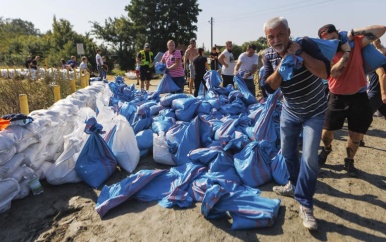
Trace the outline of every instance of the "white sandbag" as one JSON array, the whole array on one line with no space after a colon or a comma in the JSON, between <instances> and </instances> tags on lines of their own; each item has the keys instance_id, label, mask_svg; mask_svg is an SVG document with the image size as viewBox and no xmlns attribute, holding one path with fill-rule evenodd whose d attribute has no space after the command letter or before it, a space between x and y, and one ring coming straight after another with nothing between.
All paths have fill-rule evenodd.
<instances>
[{"instance_id":1,"label":"white sandbag","mask_svg":"<svg viewBox=\"0 0 386 242\"><path fill-rule=\"evenodd\" d=\"M16 147L14 146L12 147L11 147L7 150L0 152L0 164L4 164L10 160L16 153Z\"/></svg>"},{"instance_id":2,"label":"white sandbag","mask_svg":"<svg viewBox=\"0 0 386 242\"><path fill-rule=\"evenodd\" d=\"M13 141L2 132L0 132L0 165L1 165L9 160L5 160L5 161L1 159L1 153L7 153L11 148L15 146L15 142Z\"/></svg>"},{"instance_id":3,"label":"white sandbag","mask_svg":"<svg viewBox=\"0 0 386 242\"><path fill-rule=\"evenodd\" d=\"M18 125L11 125L13 126L9 126L4 130L2 131L2 135L4 135L8 137L11 141L17 144L28 138L35 136L35 134L29 130L22 126Z\"/></svg>"},{"instance_id":4,"label":"white sandbag","mask_svg":"<svg viewBox=\"0 0 386 242\"><path fill-rule=\"evenodd\" d=\"M9 209L10 209L11 205L11 202L19 192L20 191L20 187L18 182L15 179L9 178L8 179L0 180L0 213L4 212Z\"/></svg>"},{"instance_id":5,"label":"white sandbag","mask_svg":"<svg viewBox=\"0 0 386 242\"><path fill-rule=\"evenodd\" d=\"M81 150L85 142L78 138L69 138L67 147L59 158L55 162L47 172L46 177L47 182L53 185L56 185L68 183L74 183L82 181L78 176L75 170L76 159L74 157L78 157Z\"/></svg>"},{"instance_id":6,"label":"white sandbag","mask_svg":"<svg viewBox=\"0 0 386 242\"><path fill-rule=\"evenodd\" d=\"M46 177L47 172L50 170L53 165L53 163L46 161L44 161L38 170L35 172L39 179L40 180L44 180Z\"/></svg>"},{"instance_id":7,"label":"white sandbag","mask_svg":"<svg viewBox=\"0 0 386 242\"><path fill-rule=\"evenodd\" d=\"M164 132L160 132L160 135L157 135L157 133L153 133L153 157L154 161L161 164L170 165L176 165L174 161L173 160L172 155L169 151L169 149L167 145L165 136Z\"/></svg>"},{"instance_id":8,"label":"white sandbag","mask_svg":"<svg viewBox=\"0 0 386 242\"><path fill-rule=\"evenodd\" d=\"M26 157L26 155L22 153L16 153L9 161L3 165L2 164L2 169L6 170L6 177L9 177L22 163Z\"/></svg>"},{"instance_id":9,"label":"white sandbag","mask_svg":"<svg viewBox=\"0 0 386 242\"><path fill-rule=\"evenodd\" d=\"M21 142L17 144L16 145L16 152L19 153L21 152L33 144L35 144L39 142L40 141L36 138L38 137L32 136L34 137L30 137L25 139Z\"/></svg>"},{"instance_id":10,"label":"white sandbag","mask_svg":"<svg viewBox=\"0 0 386 242\"><path fill-rule=\"evenodd\" d=\"M119 165L124 169L129 172L133 172L133 171L137 166L139 162L140 156L140 152L137 145L137 141L133 130L126 118L120 115L119 116L115 116L113 122L116 126L115 131L112 138L108 143L108 144L117 160Z\"/></svg>"},{"instance_id":11,"label":"white sandbag","mask_svg":"<svg viewBox=\"0 0 386 242\"><path fill-rule=\"evenodd\" d=\"M23 153L32 161L30 162L34 161L37 156L43 149L43 148L47 148L45 147L47 146L41 143L38 143L34 144L25 149L24 149L22 153Z\"/></svg>"},{"instance_id":12,"label":"white sandbag","mask_svg":"<svg viewBox=\"0 0 386 242\"><path fill-rule=\"evenodd\" d=\"M28 180L24 179L25 180L22 180L19 184L20 189L16 196L14 197L15 201L17 199L22 199L28 196L31 190L29 184L28 185Z\"/></svg>"},{"instance_id":13,"label":"white sandbag","mask_svg":"<svg viewBox=\"0 0 386 242\"><path fill-rule=\"evenodd\" d=\"M43 117L40 117L36 115L32 118L34 118L34 121L31 123L25 126L25 128L29 130L35 134L39 134L41 132L45 129L46 129L46 126L50 126L51 124L51 120L47 119Z\"/></svg>"},{"instance_id":14,"label":"white sandbag","mask_svg":"<svg viewBox=\"0 0 386 242\"><path fill-rule=\"evenodd\" d=\"M60 120L60 112L52 110L40 109L41 110L36 110L31 112L29 115L30 116L35 119L35 116L38 117L51 121L52 122L59 123L63 120Z\"/></svg>"},{"instance_id":15,"label":"white sandbag","mask_svg":"<svg viewBox=\"0 0 386 242\"><path fill-rule=\"evenodd\" d=\"M57 153L61 154L64 150L64 140L62 136L62 140L54 144L51 144L47 145L46 152L46 161L53 162L57 159Z\"/></svg>"},{"instance_id":16,"label":"white sandbag","mask_svg":"<svg viewBox=\"0 0 386 242\"><path fill-rule=\"evenodd\" d=\"M29 166L30 167L35 171L37 171L42 165L46 160L47 154L44 149L43 151L42 149L42 151L38 153L34 159L31 159L31 162Z\"/></svg>"},{"instance_id":17,"label":"white sandbag","mask_svg":"<svg viewBox=\"0 0 386 242\"><path fill-rule=\"evenodd\" d=\"M22 165L18 167L12 174L8 174L7 177L8 178L12 178L19 182L19 183L29 174L30 170L33 172L33 170L25 165Z\"/></svg>"}]
</instances>

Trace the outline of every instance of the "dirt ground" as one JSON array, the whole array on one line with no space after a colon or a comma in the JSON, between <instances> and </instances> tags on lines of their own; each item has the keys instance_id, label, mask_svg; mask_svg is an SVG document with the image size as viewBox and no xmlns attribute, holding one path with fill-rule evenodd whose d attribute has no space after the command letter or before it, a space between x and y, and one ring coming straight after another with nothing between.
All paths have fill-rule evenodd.
<instances>
[{"instance_id":1,"label":"dirt ground","mask_svg":"<svg viewBox=\"0 0 386 242\"><path fill-rule=\"evenodd\" d=\"M374 117L374 121L365 139L366 147L360 148L356 156L356 167L361 170L359 178L351 178L342 171L347 135L347 127L336 133L332 152L327 161L327 165L320 170L315 197L315 215L319 224L319 231L311 232L304 228L298 215L298 205L292 198L280 197L282 201L276 224L269 228L235 231L231 230L231 218L224 218L216 220L207 220L200 212L201 203L197 203L189 209L167 209L160 206L155 202L141 202L130 200L109 211L102 220L94 209L100 191L91 188L83 183L69 184L53 186L43 182L45 192L37 196L29 195L26 199L12 201L12 208L0 215L0 241L101 241L105 242L116 241L276 241L386 241L386 122L384 118ZM147 169L163 169L168 167L155 164L150 155L141 160L136 170ZM272 182L261 187L262 192L261 196L273 198L278 197L271 190L275 184ZM106 184L113 184L129 176L126 172L117 170Z\"/></svg>"}]
</instances>

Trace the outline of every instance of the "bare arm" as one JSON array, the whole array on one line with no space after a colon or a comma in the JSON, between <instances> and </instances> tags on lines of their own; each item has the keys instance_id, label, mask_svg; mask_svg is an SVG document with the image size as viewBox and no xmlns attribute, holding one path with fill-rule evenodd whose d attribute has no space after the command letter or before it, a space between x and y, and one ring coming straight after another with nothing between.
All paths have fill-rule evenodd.
<instances>
[{"instance_id":1,"label":"bare arm","mask_svg":"<svg viewBox=\"0 0 386 242\"><path fill-rule=\"evenodd\" d=\"M221 54L220 55L218 59L219 62L224 66L226 67L224 68L228 68L228 65L225 63L224 58L225 60L225 55Z\"/></svg>"},{"instance_id":2,"label":"bare arm","mask_svg":"<svg viewBox=\"0 0 386 242\"><path fill-rule=\"evenodd\" d=\"M379 38L384 34L386 30L386 26L380 25L373 25L363 28L355 28L348 32L348 36L349 40L352 40L354 36L358 35L362 35L366 37L364 38L362 38L362 47L363 47L369 44L375 40Z\"/></svg>"},{"instance_id":3,"label":"bare arm","mask_svg":"<svg viewBox=\"0 0 386 242\"><path fill-rule=\"evenodd\" d=\"M385 71L383 67L379 67L381 68L377 68L376 72L379 78L380 88L382 101L385 105L386 103L386 76Z\"/></svg>"},{"instance_id":4,"label":"bare arm","mask_svg":"<svg viewBox=\"0 0 386 242\"><path fill-rule=\"evenodd\" d=\"M234 73L236 75L242 63L240 60L238 60L236 66L235 64Z\"/></svg>"},{"instance_id":5,"label":"bare arm","mask_svg":"<svg viewBox=\"0 0 386 242\"><path fill-rule=\"evenodd\" d=\"M279 70L282 62L280 62L280 63L274 72L266 79L265 83L267 83L271 89L276 90L279 88L283 80L283 79L278 70ZM284 57L283 58L284 60Z\"/></svg>"},{"instance_id":6,"label":"bare arm","mask_svg":"<svg viewBox=\"0 0 386 242\"><path fill-rule=\"evenodd\" d=\"M324 62L315 58L314 58L303 51L300 55L303 59L303 63L308 70L314 75L318 77L324 79L328 79L326 67ZM292 43L286 51L290 54L295 54L297 50L301 48L299 44L295 42L292 42Z\"/></svg>"}]
</instances>

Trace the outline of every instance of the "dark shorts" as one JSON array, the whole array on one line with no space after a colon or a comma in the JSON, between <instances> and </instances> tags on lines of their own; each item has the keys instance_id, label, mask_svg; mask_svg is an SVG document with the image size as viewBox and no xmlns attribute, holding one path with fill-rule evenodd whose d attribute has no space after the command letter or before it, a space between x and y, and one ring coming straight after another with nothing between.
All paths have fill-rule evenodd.
<instances>
[{"instance_id":1,"label":"dark shorts","mask_svg":"<svg viewBox=\"0 0 386 242\"><path fill-rule=\"evenodd\" d=\"M146 67L141 67L140 70L140 80L143 81L148 80L149 82L152 78L152 76L151 69Z\"/></svg>"},{"instance_id":2,"label":"dark shorts","mask_svg":"<svg viewBox=\"0 0 386 242\"><path fill-rule=\"evenodd\" d=\"M223 87L227 87L228 84L230 84L234 85L233 80L234 76L228 75L222 75L223 81Z\"/></svg>"},{"instance_id":3,"label":"dark shorts","mask_svg":"<svg viewBox=\"0 0 386 242\"><path fill-rule=\"evenodd\" d=\"M328 98L328 107L323 128L327 130L338 130L342 128L344 124L345 119L347 118L348 126L348 130L358 133L365 134L370 126L372 122L372 113L370 103L366 92L349 95L337 95L330 92Z\"/></svg>"}]
</instances>

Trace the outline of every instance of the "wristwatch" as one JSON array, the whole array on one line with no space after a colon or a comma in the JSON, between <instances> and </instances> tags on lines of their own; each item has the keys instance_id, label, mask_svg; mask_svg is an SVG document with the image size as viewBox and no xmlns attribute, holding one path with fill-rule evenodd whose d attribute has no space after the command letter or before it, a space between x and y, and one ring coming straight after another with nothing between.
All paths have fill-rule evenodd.
<instances>
[{"instance_id":1,"label":"wristwatch","mask_svg":"<svg viewBox=\"0 0 386 242\"><path fill-rule=\"evenodd\" d=\"M296 56L300 56L300 55L303 51L300 47L295 53Z\"/></svg>"}]
</instances>

